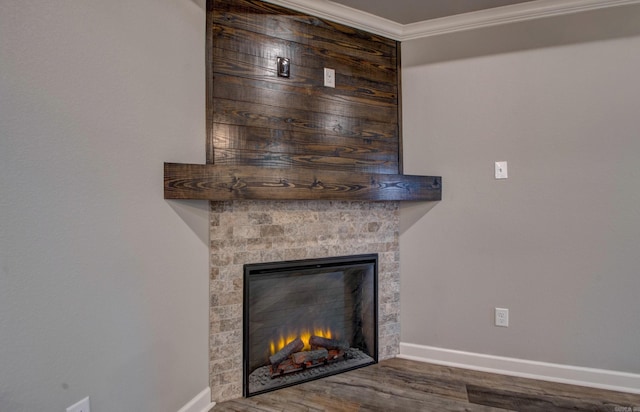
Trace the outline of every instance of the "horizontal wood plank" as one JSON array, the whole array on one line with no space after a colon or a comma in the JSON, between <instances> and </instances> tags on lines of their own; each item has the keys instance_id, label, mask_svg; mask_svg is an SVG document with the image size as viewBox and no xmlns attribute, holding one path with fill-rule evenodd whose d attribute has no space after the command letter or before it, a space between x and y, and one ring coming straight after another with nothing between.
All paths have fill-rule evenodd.
<instances>
[{"instance_id":1,"label":"horizontal wood plank","mask_svg":"<svg viewBox=\"0 0 640 412\"><path fill-rule=\"evenodd\" d=\"M249 150L241 150L223 149L217 148L214 155L214 164L228 166L238 166L247 165L264 167L269 168L289 168L293 167L302 168L313 170L318 168L339 171L355 173L378 173L393 174L398 168L398 163L396 159L387 160L369 159L354 159L349 157L329 156L321 156L309 154L301 154L283 153Z\"/></svg>"},{"instance_id":2,"label":"horizontal wood plank","mask_svg":"<svg viewBox=\"0 0 640 412\"><path fill-rule=\"evenodd\" d=\"M398 142L398 124L378 122L344 116L328 114L321 114L308 110L308 106L297 109L286 109L273 106L266 106L247 102L222 99L213 99L214 115L214 122L219 123L305 132L321 132L331 135L348 138L371 139L378 139Z\"/></svg>"},{"instance_id":3,"label":"horizontal wood plank","mask_svg":"<svg viewBox=\"0 0 640 412\"><path fill-rule=\"evenodd\" d=\"M355 159L386 159L387 153L393 152L397 146L396 140L390 139L346 138L319 132L295 132L287 130L263 128L223 124L216 124L215 132L212 136L214 145L221 149L260 150L271 152L299 154L307 154L323 156L334 156L349 157Z\"/></svg>"},{"instance_id":4,"label":"horizontal wood plank","mask_svg":"<svg viewBox=\"0 0 640 412\"><path fill-rule=\"evenodd\" d=\"M273 57L274 52L283 57L289 57L301 67L313 67L330 61L338 63L349 72L355 69L355 73L360 73L366 78L367 72L375 72L374 76L385 77L392 77L395 71L396 59L385 56L375 55L370 56L363 52L352 51L345 54L345 50L335 47L331 48L327 45L308 44L291 42L284 39L271 37L265 34L252 32L238 28L222 26L216 26L213 30L216 40L216 47L226 50L235 51L262 57ZM363 66L346 66L350 62L358 62ZM315 63L312 59L316 59Z\"/></svg>"},{"instance_id":5,"label":"horizontal wood plank","mask_svg":"<svg viewBox=\"0 0 640 412\"><path fill-rule=\"evenodd\" d=\"M215 54L225 58L213 60L214 68L217 72L228 59L235 60L275 70L275 65L277 57L287 57L291 59L293 74L303 73L328 67L334 68L338 74L344 75L343 82L349 78L366 80L387 84L391 87L395 85L397 60L375 62L367 59L341 54L332 49L326 50L287 41L243 30L226 27L216 27L213 48L218 49ZM291 82L295 76L286 80ZM395 62L396 68L392 66Z\"/></svg>"},{"instance_id":6,"label":"horizontal wood plank","mask_svg":"<svg viewBox=\"0 0 640 412\"><path fill-rule=\"evenodd\" d=\"M343 48L361 50L373 54L394 57L396 44L393 40L377 35L359 30L340 24L264 2L252 0L216 0L216 6L213 11L214 22L232 27L236 27L293 41L303 38L309 43L320 42ZM308 33L313 31L313 36L300 37L300 33Z\"/></svg>"},{"instance_id":7,"label":"horizontal wood plank","mask_svg":"<svg viewBox=\"0 0 640 412\"><path fill-rule=\"evenodd\" d=\"M220 165L262 165L268 167L287 167L298 166L308 168L316 167L355 172L363 171L377 173L397 173L398 161L395 144L379 140L363 139L350 139L318 133L294 133L290 131L220 124L216 124L212 137L216 148L212 163Z\"/></svg>"},{"instance_id":8,"label":"horizontal wood plank","mask_svg":"<svg viewBox=\"0 0 640 412\"><path fill-rule=\"evenodd\" d=\"M164 191L166 199L199 199L219 201L241 199L270 200L369 200L373 201L406 200L441 200L441 178L436 176L421 176L339 172L331 170L281 169L250 166L230 167L208 164L204 165L165 163Z\"/></svg>"},{"instance_id":9,"label":"horizontal wood plank","mask_svg":"<svg viewBox=\"0 0 640 412\"><path fill-rule=\"evenodd\" d=\"M362 87L355 92L347 91L343 94L341 89L333 89L334 93L327 93L317 85L301 85L292 83L267 81L216 73L216 86L214 90L214 98L243 101L268 106L282 107L287 109L305 107L311 111L336 115L361 118L372 121L394 123L398 122L397 99L393 96L387 100L375 99L375 93L366 93Z\"/></svg>"}]
</instances>

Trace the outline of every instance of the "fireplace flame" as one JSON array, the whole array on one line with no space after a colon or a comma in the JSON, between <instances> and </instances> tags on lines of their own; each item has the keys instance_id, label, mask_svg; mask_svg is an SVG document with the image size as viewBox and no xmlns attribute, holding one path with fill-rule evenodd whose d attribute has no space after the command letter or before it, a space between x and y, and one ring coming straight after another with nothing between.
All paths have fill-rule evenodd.
<instances>
[{"instance_id":1,"label":"fireplace flame","mask_svg":"<svg viewBox=\"0 0 640 412\"><path fill-rule=\"evenodd\" d=\"M300 337L304 344L303 351L311 350L309 343L309 339L313 335L329 339L333 338L332 331L328 328L315 328L313 329L305 329L301 331L290 333L286 335L282 334L275 340L271 340L269 345L270 351L270 356L273 355L284 348L287 344Z\"/></svg>"}]
</instances>

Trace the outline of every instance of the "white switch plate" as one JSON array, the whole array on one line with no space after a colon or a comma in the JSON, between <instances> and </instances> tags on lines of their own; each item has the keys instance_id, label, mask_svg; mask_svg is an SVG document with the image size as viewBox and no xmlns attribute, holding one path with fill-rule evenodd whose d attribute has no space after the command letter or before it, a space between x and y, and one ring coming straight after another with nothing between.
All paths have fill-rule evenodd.
<instances>
[{"instance_id":1,"label":"white switch plate","mask_svg":"<svg viewBox=\"0 0 640 412\"><path fill-rule=\"evenodd\" d=\"M497 161L499 162L495 162L495 179L506 179L508 178L507 165L507 161Z\"/></svg>"},{"instance_id":2,"label":"white switch plate","mask_svg":"<svg viewBox=\"0 0 640 412\"><path fill-rule=\"evenodd\" d=\"M324 86L327 87L335 88L335 70L330 68L324 68Z\"/></svg>"},{"instance_id":3,"label":"white switch plate","mask_svg":"<svg viewBox=\"0 0 640 412\"><path fill-rule=\"evenodd\" d=\"M510 326L509 325L509 309L505 308L495 308L495 326L506 327Z\"/></svg>"},{"instance_id":4,"label":"white switch plate","mask_svg":"<svg viewBox=\"0 0 640 412\"><path fill-rule=\"evenodd\" d=\"M90 401L88 396L80 401L73 405L68 407L65 412L90 412Z\"/></svg>"}]
</instances>

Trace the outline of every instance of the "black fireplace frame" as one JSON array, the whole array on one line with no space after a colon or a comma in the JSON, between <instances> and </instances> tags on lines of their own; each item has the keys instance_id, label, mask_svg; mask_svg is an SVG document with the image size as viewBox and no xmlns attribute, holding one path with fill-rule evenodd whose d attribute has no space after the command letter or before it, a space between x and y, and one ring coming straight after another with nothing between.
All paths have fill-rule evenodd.
<instances>
[{"instance_id":1,"label":"black fireplace frame","mask_svg":"<svg viewBox=\"0 0 640 412\"><path fill-rule=\"evenodd\" d=\"M378 253L354 255L286 261L247 264L243 265L243 341L243 397L249 397L279 389L353 370L378 363L379 339L378 308ZM328 372L319 376L308 377L292 383L285 383L278 387L253 392L249 394L249 352L250 348L249 341L250 328L249 321L249 311L246 306L249 299L249 286L250 276L259 275L266 275L272 273L283 273L308 269L337 268L342 266L365 264L373 265L373 302L374 306L373 315L374 328L373 333L374 340L372 353L369 354L374 361L365 364L348 367L332 372Z\"/></svg>"}]
</instances>

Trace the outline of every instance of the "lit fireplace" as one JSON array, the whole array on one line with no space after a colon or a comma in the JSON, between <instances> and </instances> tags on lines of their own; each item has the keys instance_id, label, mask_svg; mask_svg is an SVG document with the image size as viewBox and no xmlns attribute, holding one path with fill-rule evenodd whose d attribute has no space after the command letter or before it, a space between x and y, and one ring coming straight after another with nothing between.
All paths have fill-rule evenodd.
<instances>
[{"instance_id":1,"label":"lit fireplace","mask_svg":"<svg viewBox=\"0 0 640 412\"><path fill-rule=\"evenodd\" d=\"M291 332L286 335L280 333L280 337L276 340L272 340L269 345L270 349L270 355L274 355L283 349L288 344L298 338L304 343L303 350L310 350L311 346L309 342L311 337L314 336L325 338L332 338L332 333L330 328L322 328L305 329L291 333Z\"/></svg>"},{"instance_id":2,"label":"lit fireplace","mask_svg":"<svg viewBox=\"0 0 640 412\"><path fill-rule=\"evenodd\" d=\"M250 396L371 364L377 362L377 255L359 255L354 256L244 265L244 363L244 396Z\"/></svg>"}]
</instances>

